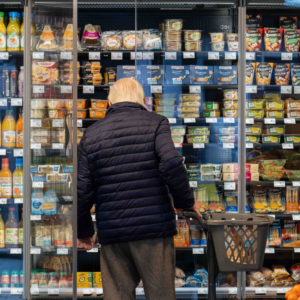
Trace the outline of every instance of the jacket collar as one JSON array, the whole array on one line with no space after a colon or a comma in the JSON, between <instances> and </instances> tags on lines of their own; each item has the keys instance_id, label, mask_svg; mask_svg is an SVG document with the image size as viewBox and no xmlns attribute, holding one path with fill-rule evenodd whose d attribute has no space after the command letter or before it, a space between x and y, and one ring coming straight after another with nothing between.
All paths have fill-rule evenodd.
<instances>
[{"instance_id":1,"label":"jacket collar","mask_svg":"<svg viewBox=\"0 0 300 300\"><path fill-rule=\"evenodd\" d=\"M146 110L146 108L139 104L131 102L121 102L114 104L108 108L107 115L116 114L114 113L119 113L127 111L138 110Z\"/></svg>"}]
</instances>

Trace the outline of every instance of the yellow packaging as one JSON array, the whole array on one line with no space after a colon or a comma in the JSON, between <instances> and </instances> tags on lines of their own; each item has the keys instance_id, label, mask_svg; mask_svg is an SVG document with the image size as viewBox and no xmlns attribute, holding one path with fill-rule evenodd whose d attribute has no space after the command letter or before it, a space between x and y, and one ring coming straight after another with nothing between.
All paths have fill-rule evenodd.
<instances>
[{"instance_id":1,"label":"yellow packaging","mask_svg":"<svg viewBox=\"0 0 300 300\"><path fill-rule=\"evenodd\" d=\"M92 272L77 272L77 287L80 288L92 288L93 286L93 279Z\"/></svg>"},{"instance_id":2,"label":"yellow packaging","mask_svg":"<svg viewBox=\"0 0 300 300\"><path fill-rule=\"evenodd\" d=\"M102 283L102 279L101 272L93 272L93 287L96 288L101 288L103 287Z\"/></svg>"}]
</instances>

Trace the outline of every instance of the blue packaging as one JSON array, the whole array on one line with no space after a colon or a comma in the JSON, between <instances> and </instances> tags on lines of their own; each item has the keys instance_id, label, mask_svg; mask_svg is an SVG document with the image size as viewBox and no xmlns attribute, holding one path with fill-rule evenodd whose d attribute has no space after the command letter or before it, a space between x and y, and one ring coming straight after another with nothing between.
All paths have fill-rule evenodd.
<instances>
[{"instance_id":1,"label":"blue packaging","mask_svg":"<svg viewBox=\"0 0 300 300\"><path fill-rule=\"evenodd\" d=\"M31 202L31 210L32 214L37 215L41 215L43 214L48 215L52 215L56 214L57 210L57 204L58 200L55 191L49 190L44 194L43 193L43 192L38 190L34 190L32 193Z\"/></svg>"},{"instance_id":2,"label":"blue packaging","mask_svg":"<svg viewBox=\"0 0 300 300\"><path fill-rule=\"evenodd\" d=\"M214 73L213 66L199 66L191 65L190 68L190 84L210 85L211 84L212 86L214 79Z\"/></svg>"},{"instance_id":3,"label":"blue packaging","mask_svg":"<svg viewBox=\"0 0 300 300\"><path fill-rule=\"evenodd\" d=\"M214 84L217 85L222 85L237 84L237 66L214 66Z\"/></svg>"},{"instance_id":4,"label":"blue packaging","mask_svg":"<svg viewBox=\"0 0 300 300\"><path fill-rule=\"evenodd\" d=\"M195 278L197 278L202 281L207 280L208 280L208 272L204 269L197 269L194 275Z\"/></svg>"},{"instance_id":5,"label":"blue packaging","mask_svg":"<svg viewBox=\"0 0 300 300\"><path fill-rule=\"evenodd\" d=\"M153 85L156 84L162 85L164 82L164 66L160 65L155 65L157 66L151 65L143 65L141 66L142 72L142 83L145 84Z\"/></svg>"},{"instance_id":6,"label":"blue packaging","mask_svg":"<svg viewBox=\"0 0 300 300\"><path fill-rule=\"evenodd\" d=\"M193 276L189 276L186 281L186 287L200 287L202 283L201 284L201 280Z\"/></svg>"},{"instance_id":7,"label":"blue packaging","mask_svg":"<svg viewBox=\"0 0 300 300\"><path fill-rule=\"evenodd\" d=\"M226 213L238 213L238 193L236 192L225 192L224 194L226 206Z\"/></svg>"},{"instance_id":8,"label":"blue packaging","mask_svg":"<svg viewBox=\"0 0 300 300\"><path fill-rule=\"evenodd\" d=\"M141 76L140 77L141 73L139 69L137 69L137 71L135 66L119 66L118 64L117 69L117 80L124 78L129 78L134 79L138 81L139 81Z\"/></svg>"},{"instance_id":9,"label":"blue packaging","mask_svg":"<svg viewBox=\"0 0 300 300\"><path fill-rule=\"evenodd\" d=\"M280 219L275 219L273 223L269 228L268 234L267 245L266 247L282 246L282 235L281 224ZM284 239L284 243L286 242ZM286 240L286 237L285 238Z\"/></svg>"},{"instance_id":10,"label":"blue packaging","mask_svg":"<svg viewBox=\"0 0 300 300\"><path fill-rule=\"evenodd\" d=\"M190 81L189 75L190 71L189 70L189 66L166 66L166 84L184 84L188 85Z\"/></svg>"}]
</instances>

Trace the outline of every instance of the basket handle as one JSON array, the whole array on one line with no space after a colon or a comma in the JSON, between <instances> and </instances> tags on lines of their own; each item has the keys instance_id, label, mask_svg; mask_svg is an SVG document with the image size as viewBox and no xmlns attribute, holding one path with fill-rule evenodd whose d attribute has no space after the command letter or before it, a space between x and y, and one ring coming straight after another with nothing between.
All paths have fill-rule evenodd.
<instances>
[{"instance_id":1,"label":"basket handle","mask_svg":"<svg viewBox=\"0 0 300 300\"><path fill-rule=\"evenodd\" d=\"M245 225L252 226L256 225L260 226L265 225L270 225L274 222L274 218L269 216L261 216L261 219L251 220L209 220L209 225L207 226L225 225L234 226L234 225L241 226Z\"/></svg>"},{"instance_id":2,"label":"basket handle","mask_svg":"<svg viewBox=\"0 0 300 300\"><path fill-rule=\"evenodd\" d=\"M190 211L184 211L183 214L185 217L190 218L196 219L200 225L201 225L203 229L207 229L208 228L207 225L206 221L200 218L197 213Z\"/></svg>"},{"instance_id":3,"label":"basket handle","mask_svg":"<svg viewBox=\"0 0 300 300\"><path fill-rule=\"evenodd\" d=\"M246 160L248 160L249 156L252 154L257 152L258 153L261 155L262 155L262 152L258 150L252 150L254 151L250 151L247 155Z\"/></svg>"}]
</instances>

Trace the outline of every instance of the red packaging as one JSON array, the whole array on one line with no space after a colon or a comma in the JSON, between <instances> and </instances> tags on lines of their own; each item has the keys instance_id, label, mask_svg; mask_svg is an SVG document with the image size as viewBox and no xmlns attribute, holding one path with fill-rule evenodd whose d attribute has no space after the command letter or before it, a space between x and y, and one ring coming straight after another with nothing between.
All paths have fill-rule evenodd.
<instances>
[{"instance_id":1,"label":"red packaging","mask_svg":"<svg viewBox=\"0 0 300 300\"><path fill-rule=\"evenodd\" d=\"M283 33L283 29L279 28L264 28L264 35L265 51L268 52L277 52L281 51L282 37Z\"/></svg>"},{"instance_id":2,"label":"red packaging","mask_svg":"<svg viewBox=\"0 0 300 300\"><path fill-rule=\"evenodd\" d=\"M246 181L259 181L259 173L246 173Z\"/></svg>"},{"instance_id":3,"label":"red packaging","mask_svg":"<svg viewBox=\"0 0 300 300\"><path fill-rule=\"evenodd\" d=\"M261 51L262 39L263 33L263 29L261 28L247 28L246 31L246 51L251 51L249 52L256 51Z\"/></svg>"}]
</instances>

